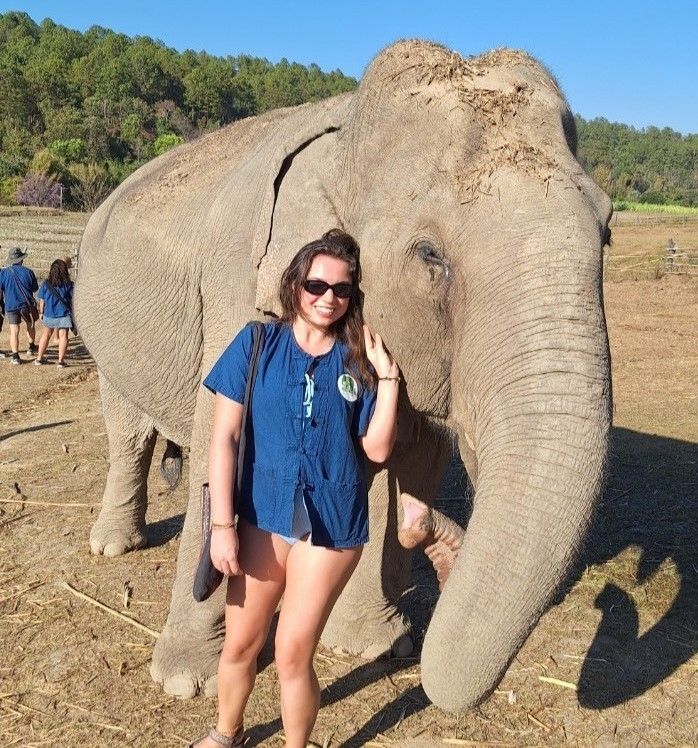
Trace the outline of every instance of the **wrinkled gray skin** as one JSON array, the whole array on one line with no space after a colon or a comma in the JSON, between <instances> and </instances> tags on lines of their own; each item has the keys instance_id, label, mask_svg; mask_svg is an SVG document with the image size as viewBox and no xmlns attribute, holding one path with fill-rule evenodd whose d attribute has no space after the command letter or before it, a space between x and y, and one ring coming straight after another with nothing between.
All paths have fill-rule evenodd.
<instances>
[{"instance_id":1,"label":"wrinkled gray skin","mask_svg":"<svg viewBox=\"0 0 698 748\"><path fill-rule=\"evenodd\" d=\"M494 688L559 587L581 544L600 490L610 425L609 355L601 292L601 253L611 209L609 200L583 172L575 158L572 118L555 81L527 54L501 50L470 61L436 45L411 40L389 47L373 61L356 92L239 122L168 153L138 170L93 214L82 240L75 308L78 325L98 365L110 450L110 466L101 513L91 532L92 552L115 556L145 543L146 477L156 431L190 450L190 495L167 622L155 648L151 672L167 692L184 696L213 691L222 631L222 593L205 604L194 603L190 593L199 543L199 487L206 477L212 398L199 384L225 346L247 320L278 309L275 294L281 270L301 245L336 225L354 234L362 249L366 319L383 336L403 371L398 443L386 467L369 466L371 540L323 635L324 644L372 657L391 649L403 654L411 650L410 628L393 607L408 582L410 553L397 543L399 495L404 491L422 499L435 496L454 432L476 492L472 519L427 631L422 653L423 684L432 701L445 709L461 710L477 703Z\"/></svg>"}]
</instances>

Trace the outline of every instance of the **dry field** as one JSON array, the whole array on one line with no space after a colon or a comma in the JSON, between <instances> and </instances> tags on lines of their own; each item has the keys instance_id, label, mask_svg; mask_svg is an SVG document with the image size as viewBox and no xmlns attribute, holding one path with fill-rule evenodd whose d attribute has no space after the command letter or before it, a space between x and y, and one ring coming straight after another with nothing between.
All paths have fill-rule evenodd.
<instances>
[{"instance_id":1,"label":"dry field","mask_svg":"<svg viewBox=\"0 0 698 748\"><path fill-rule=\"evenodd\" d=\"M459 716L446 714L429 704L419 685L419 665L416 659L367 663L320 649L316 662L324 700L313 739L327 746L612 746L688 746L698 744L698 481L698 279L668 276L604 284L613 360L615 423L609 484L584 556L556 605L548 611L510 667L497 691L478 708ZM183 702L168 696L149 678L148 667L154 639L165 623L186 496L185 482L170 493L155 468L150 475L149 548L113 560L89 555L88 531L96 516L107 469L107 444L94 365L78 339L72 339L70 368L0 365L0 746L139 746L173 748L202 733L215 715L215 700L202 697ZM283 746L272 652L267 648L260 659L258 685L249 704L247 745ZM614 252L652 251L677 233L675 227L614 225ZM433 578L421 557L415 559L414 584L403 603L422 631L437 595ZM454 468L441 509L457 517L465 517L466 505L452 499L462 491L463 479ZM65 584L127 617L119 618L69 589ZM698 245L698 227L689 229L687 239ZM0 335L0 350L7 350L7 330ZM137 620L153 633L132 625Z\"/></svg>"},{"instance_id":2,"label":"dry field","mask_svg":"<svg viewBox=\"0 0 698 748\"><path fill-rule=\"evenodd\" d=\"M59 257L74 256L78 248L81 236L89 215L84 213L61 212L56 210L37 208L23 208L0 206L0 262L5 263L6 247L17 246L29 249L29 255L26 262L36 273L40 279L46 277L52 261Z\"/></svg>"},{"instance_id":3,"label":"dry field","mask_svg":"<svg viewBox=\"0 0 698 748\"><path fill-rule=\"evenodd\" d=\"M628 212L621 212L614 215L611 220L612 246L606 250L604 267L606 280L623 281L662 277L667 269L665 263L667 243L672 239L681 253L688 253L688 258L684 255L681 260L692 264L691 273L698 277L698 216L674 216L658 214L644 214Z\"/></svg>"}]
</instances>

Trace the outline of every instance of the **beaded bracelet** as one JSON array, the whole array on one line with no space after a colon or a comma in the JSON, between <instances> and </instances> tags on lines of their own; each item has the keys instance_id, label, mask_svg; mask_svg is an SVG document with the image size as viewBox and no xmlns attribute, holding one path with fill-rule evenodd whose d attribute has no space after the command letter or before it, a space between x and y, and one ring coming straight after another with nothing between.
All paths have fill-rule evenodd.
<instances>
[{"instance_id":1,"label":"beaded bracelet","mask_svg":"<svg viewBox=\"0 0 698 748\"><path fill-rule=\"evenodd\" d=\"M227 523L219 523L211 522L211 530L218 529L225 529L236 528L237 524L236 518L232 521Z\"/></svg>"}]
</instances>

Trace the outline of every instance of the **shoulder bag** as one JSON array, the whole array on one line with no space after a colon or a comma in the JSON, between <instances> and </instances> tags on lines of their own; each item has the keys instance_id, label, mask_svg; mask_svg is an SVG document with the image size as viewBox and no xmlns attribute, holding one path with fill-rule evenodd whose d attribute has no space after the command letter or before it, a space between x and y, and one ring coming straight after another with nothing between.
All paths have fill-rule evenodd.
<instances>
[{"instance_id":1,"label":"shoulder bag","mask_svg":"<svg viewBox=\"0 0 698 748\"><path fill-rule=\"evenodd\" d=\"M213 565L210 554L211 546L211 509L209 484L202 484L201 498L201 534L202 544L193 584L193 597L198 603L207 600L220 585L224 577L223 573ZM251 323L253 327L253 346L248 368L248 374L245 391L240 436L238 448L236 479L233 489L233 514L242 484L246 443L246 428L259 356L264 344L264 324L256 321Z\"/></svg>"}]
</instances>

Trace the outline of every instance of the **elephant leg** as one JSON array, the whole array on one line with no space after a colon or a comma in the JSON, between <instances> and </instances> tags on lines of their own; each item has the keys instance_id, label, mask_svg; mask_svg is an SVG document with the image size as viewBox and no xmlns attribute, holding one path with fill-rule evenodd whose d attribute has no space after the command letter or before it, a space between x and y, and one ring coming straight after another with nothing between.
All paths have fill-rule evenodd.
<instances>
[{"instance_id":1,"label":"elephant leg","mask_svg":"<svg viewBox=\"0 0 698 748\"><path fill-rule=\"evenodd\" d=\"M450 456L450 441L441 433L423 428L421 441L407 447L398 443L386 468L374 476L369 493L370 542L365 549L360 562L335 607L322 636L323 644L331 648L344 650L368 659L388 654L398 657L408 656L413 651L414 641L410 623L398 609L397 604L409 581L413 550L402 547L398 540L398 509L400 494L405 491L423 496L432 496L436 494L442 473Z\"/></svg>"},{"instance_id":2,"label":"elephant leg","mask_svg":"<svg viewBox=\"0 0 698 748\"><path fill-rule=\"evenodd\" d=\"M100 374L100 391L109 444L109 469L100 514L90 533L91 553L114 557L147 545L145 518L147 506L147 478L157 434L150 419L141 411L126 400Z\"/></svg>"},{"instance_id":3,"label":"elephant leg","mask_svg":"<svg viewBox=\"0 0 698 748\"><path fill-rule=\"evenodd\" d=\"M192 596L193 581L201 545L201 486L207 479L207 458L213 399L202 387L197 397L196 414L190 452L190 469L189 500L178 552L176 571L167 620L154 649L150 671L153 680L163 685L165 692L183 698L191 698L201 691L207 695L215 695L217 666L224 635L224 608L226 580L206 602L197 603Z\"/></svg>"}]
</instances>

